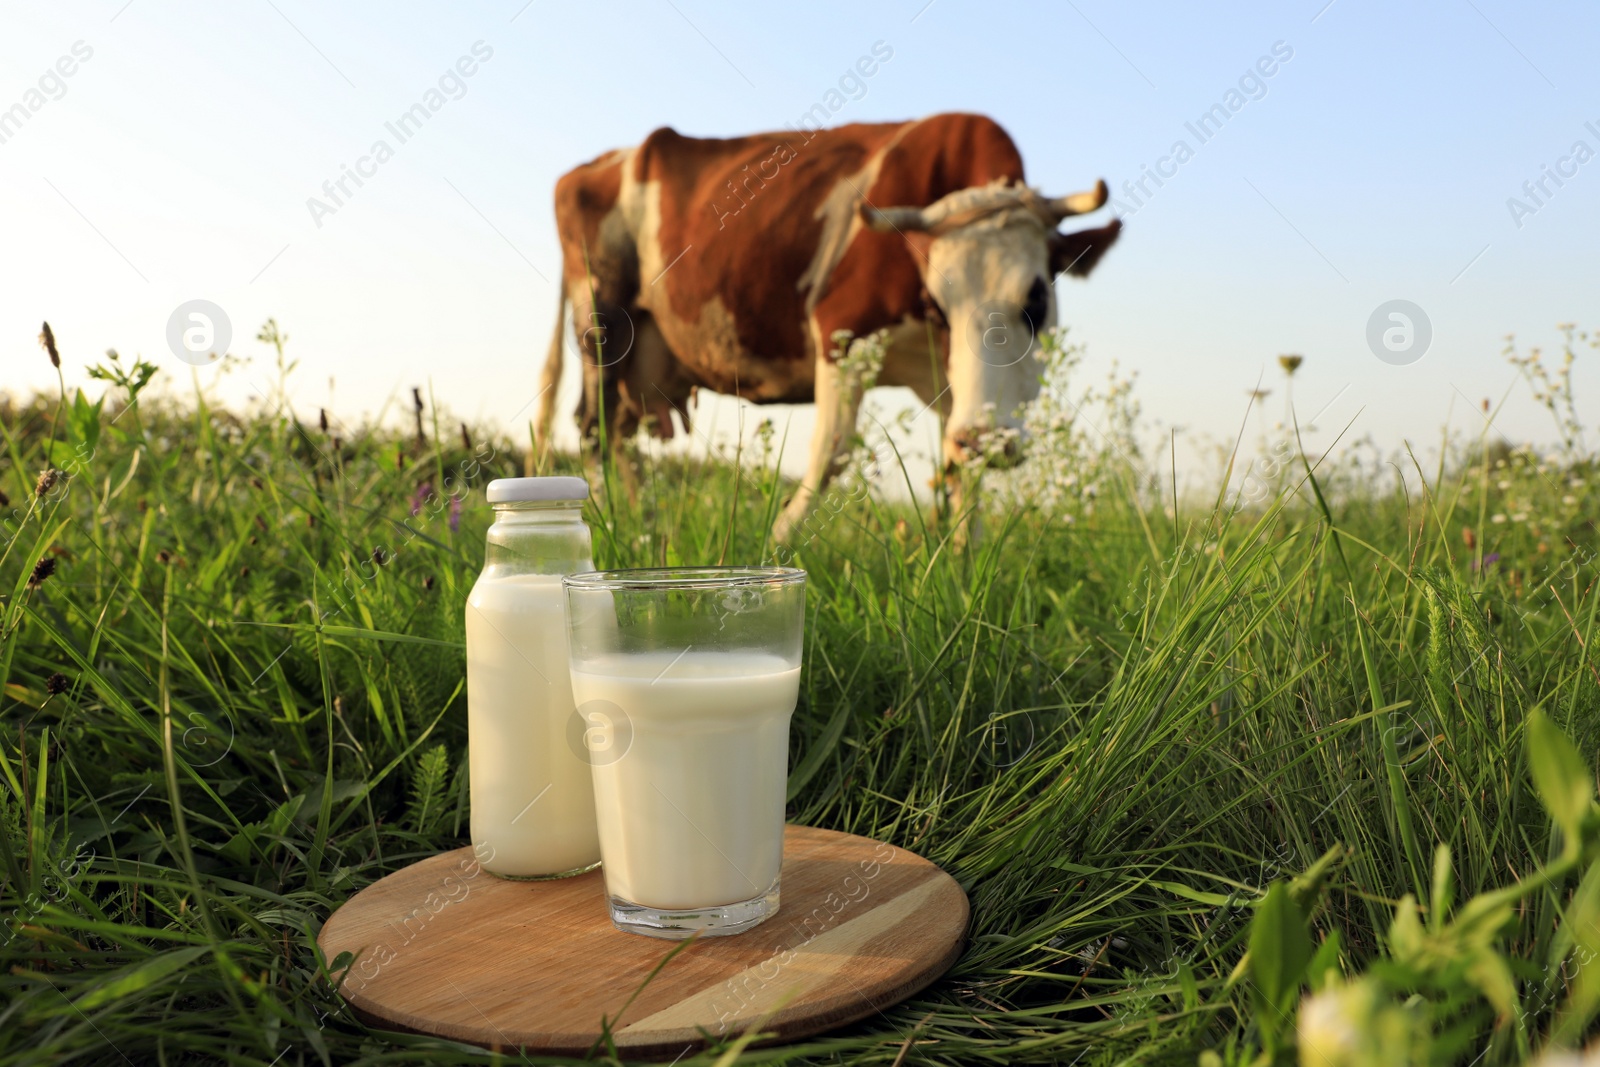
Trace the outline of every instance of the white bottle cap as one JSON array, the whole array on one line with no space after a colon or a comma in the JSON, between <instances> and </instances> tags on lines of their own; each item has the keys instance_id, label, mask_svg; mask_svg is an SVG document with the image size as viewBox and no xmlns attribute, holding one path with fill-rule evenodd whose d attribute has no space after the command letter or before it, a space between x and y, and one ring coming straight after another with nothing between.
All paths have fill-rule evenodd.
<instances>
[{"instance_id":1,"label":"white bottle cap","mask_svg":"<svg viewBox=\"0 0 1600 1067\"><path fill-rule=\"evenodd\" d=\"M490 504L524 502L581 501L589 497L589 486L583 478L568 476L551 476L496 479L487 485L487 499Z\"/></svg>"}]
</instances>

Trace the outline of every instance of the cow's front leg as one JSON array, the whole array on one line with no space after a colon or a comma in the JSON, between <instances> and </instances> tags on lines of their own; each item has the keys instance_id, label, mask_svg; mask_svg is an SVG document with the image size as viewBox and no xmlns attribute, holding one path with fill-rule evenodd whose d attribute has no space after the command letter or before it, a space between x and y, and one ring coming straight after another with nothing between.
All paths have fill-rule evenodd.
<instances>
[{"instance_id":1,"label":"cow's front leg","mask_svg":"<svg viewBox=\"0 0 1600 1067\"><path fill-rule=\"evenodd\" d=\"M946 504L944 519L950 524L949 542L952 549L959 553L981 538L980 468L951 463L946 465L942 478L944 484ZM939 508L935 505L934 513L935 523L940 524Z\"/></svg>"},{"instance_id":2,"label":"cow's front leg","mask_svg":"<svg viewBox=\"0 0 1600 1067\"><path fill-rule=\"evenodd\" d=\"M801 484L774 524L774 539L781 544L795 544L809 539L803 528L808 515L849 456L863 389L859 379L842 371L832 356L829 346L819 343L814 392L816 415L807 471Z\"/></svg>"}]
</instances>

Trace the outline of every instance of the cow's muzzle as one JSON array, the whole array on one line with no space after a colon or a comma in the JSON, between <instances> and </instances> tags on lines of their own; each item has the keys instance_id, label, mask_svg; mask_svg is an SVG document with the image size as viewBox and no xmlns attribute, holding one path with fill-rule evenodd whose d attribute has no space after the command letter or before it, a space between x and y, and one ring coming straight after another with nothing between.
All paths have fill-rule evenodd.
<instances>
[{"instance_id":1,"label":"cow's muzzle","mask_svg":"<svg viewBox=\"0 0 1600 1067\"><path fill-rule=\"evenodd\" d=\"M978 463L987 467L1002 469L1015 466L1024 458L1026 447L1026 435L1018 428L984 429L956 429L947 435L945 446L946 457L949 461L964 465Z\"/></svg>"}]
</instances>

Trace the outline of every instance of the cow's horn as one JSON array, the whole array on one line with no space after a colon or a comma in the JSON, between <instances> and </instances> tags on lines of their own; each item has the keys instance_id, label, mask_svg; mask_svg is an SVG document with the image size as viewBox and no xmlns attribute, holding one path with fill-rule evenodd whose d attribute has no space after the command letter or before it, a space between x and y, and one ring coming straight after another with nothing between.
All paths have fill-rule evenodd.
<instances>
[{"instance_id":1,"label":"cow's horn","mask_svg":"<svg viewBox=\"0 0 1600 1067\"><path fill-rule=\"evenodd\" d=\"M1089 213L1103 206L1108 200L1108 189L1103 179L1097 182L1093 190L1069 195L1049 200L1048 207L1058 222L1063 218L1070 216Z\"/></svg>"},{"instance_id":2,"label":"cow's horn","mask_svg":"<svg viewBox=\"0 0 1600 1067\"><path fill-rule=\"evenodd\" d=\"M864 203L860 209L860 215L867 226L876 231L883 232L897 231L902 232L927 230L930 224L921 207L903 206L880 209Z\"/></svg>"}]
</instances>

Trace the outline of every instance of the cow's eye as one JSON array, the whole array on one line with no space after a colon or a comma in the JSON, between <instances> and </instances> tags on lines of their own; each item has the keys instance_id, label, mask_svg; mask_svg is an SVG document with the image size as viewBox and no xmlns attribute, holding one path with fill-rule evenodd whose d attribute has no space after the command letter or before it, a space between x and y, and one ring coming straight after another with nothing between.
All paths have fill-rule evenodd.
<instances>
[{"instance_id":1,"label":"cow's eye","mask_svg":"<svg viewBox=\"0 0 1600 1067\"><path fill-rule=\"evenodd\" d=\"M1032 328L1037 329L1042 327L1048 313L1049 292L1047 282L1042 278L1036 278L1028 294L1023 310L1023 315Z\"/></svg>"}]
</instances>

